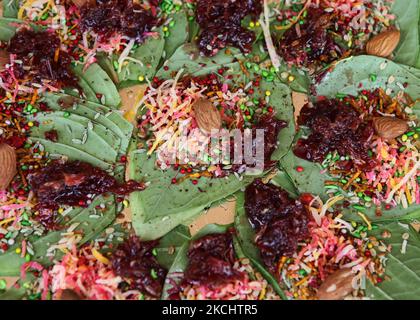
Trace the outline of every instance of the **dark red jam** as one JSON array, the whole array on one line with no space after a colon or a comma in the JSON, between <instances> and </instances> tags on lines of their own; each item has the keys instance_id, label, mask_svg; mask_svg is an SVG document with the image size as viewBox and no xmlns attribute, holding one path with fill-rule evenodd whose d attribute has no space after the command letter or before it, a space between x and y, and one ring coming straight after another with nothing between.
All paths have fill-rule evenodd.
<instances>
[{"instance_id":1,"label":"dark red jam","mask_svg":"<svg viewBox=\"0 0 420 320\"><path fill-rule=\"evenodd\" d=\"M329 29L334 23L332 14L325 13L323 9L316 8L312 8L308 11L308 15L304 24L293 26L286 31L279 43L279 52L286 62L291 63L296 63L300 65L310 65L316 62L323 62L327 63L332 61L342 54L340 47L335 42L332 34ZM299 27L299 33L297 30Z\"/></svg>"},{"instance_id":2,"label":"dark red jam","mask_svg":"<svg viewBox=\"0 0 420 320\"><path fill-rule=\"evenodd\" d=\"M304 240L308 235L308 216L306 210L301 202L291 199L287 192L271 184L264 184L260 179L256 179L253 183L246 188L245 195L245 209L249 220L256 233L255 242L260 251L261 258L270 271L274 273L278 262L282 256L291 256L296 252L298 245L298 241Z\"/></svg>"},{"instance_id":3,"label":"dark red jam","mask_svg":"<svg viewBox=\"0 0 420 320\"><path fill-rule=\"evenodd\" d=\"M136 289L155 298L159 298L161 295L164 282L167 272L158 262L153 249L158 245L159 241L148 241L142 242L137 236L132 236L123 243L120 244L111 257L112 268L116 274L124 278L127 282L127 289Z\"/></svg>"},{"instance_id":4,"label":"dark red jam","mask_svg":"<svg viewBox=\"0 0 420 320\"><path fill-rule=\"evenodd\" d=\"M38 208L47 209L56 209L61 205L65 205L86 207L93 196L109 192L117 193L121 195L128 194L134 191L142 190L145 188L144 184L133 181L129 181L122 185L117 182L116 179L104 171L89 164L79 161L62 163L60 162L54 162L34 173L28 175L29 183L38 200Z\"/></svg>"},{"instance_id":5,"label":"dark red jam","mask_svg":"<svg viewBox=\"0 0 420 320\"><path fill-rule=\"evenodd\" d=\"M58 140L58 134L57 130L49 130L51 131L47 131L44 133L45 139L49 140L53 142L57 142Z\"/></svg>"},{"instance_id":6,"label":"dark red jam","mask_svg":"<svg viewBox=\"0 0 420 320\"><path fill-rule=\"evenodd\" d=\"M52 81L55 86L60 87L74 87L78 88L78 83L77 79L71 70L71 57L64 51L60 50L61 41L57 35L52 31L45 31L37 32L28 29L24 29L17 32L12 38L9 43L8 52L16 55L19 60L22 60L23 64L16 64L15 73L18 79L30 78L38 82L40 82L45 79ZM23 66L31 68L28 72Z\"/></svg>"},{"instance_id":7,"label":"dark red jam","mask_svg":"<svg viewBox=\"0 0 420 320\"><path fill-rule=\"evenodd\" d=\"M295 155L308 161L321 163L330 152L337 151L340 156L350 156L346 163L342 163L343 169L349 168L353 165L364 170L371 170L377 165L376 161L369 155L369 150L372 137L374 133L374 129L371 122L363 120L360 115L353 107L338 99L324 100L317 102L312 106L308 104L303 107L298 118L298 124L304 126L311 128L311 134L305 139L299 139L293 151Z\"/></svg>"},{"instance_id":8,"label":"dark red jam","mask_svg":"<svg viewBox=\"0 0 420 320\"><path fill-rule=\"evenodd\" d=\"M183 284L202 285L213 287L224 284L229 283L235 280L239 280L243 278L244 274L234 269L235 257L232 234L228 232L221 234L215 234L207 235L196 240L191 243L188 253L189 262L184 274Z\"/></svg>"},{"instance_id":9,"label":"dark red jam","mask_svg":"<svg viewBox=\"0 0 420 320\"><path fill-rule=\"evenodd\" d=\"M249 15L256 17L261 13L262 8L260 0L215 0L211 1L205 0L197 0L196 19L201 29L198 41L200 52L207 56L214 56L219 50L229 46L237 47L244 53L250 52L252 45L255 40L255 33L241 26L242 19Z\"/></svg>"},{"instance_id":10,"label":"dark red jam","mask_svg":"<svg viewBox=\"0 0 420 320\"><path fill-rule=\"evenodd\" d=\"M99 35L101 40L107 43L107 38L117 34L123 35L136 40L138 43L143 42L147 35L158 23L157 17L153 15L151 10L146 10L140 3L135 3L131 0L97 0L96 3L89 2L80 8L80 27L82 31L93 31Z\"/></svg>"}]
</instances>

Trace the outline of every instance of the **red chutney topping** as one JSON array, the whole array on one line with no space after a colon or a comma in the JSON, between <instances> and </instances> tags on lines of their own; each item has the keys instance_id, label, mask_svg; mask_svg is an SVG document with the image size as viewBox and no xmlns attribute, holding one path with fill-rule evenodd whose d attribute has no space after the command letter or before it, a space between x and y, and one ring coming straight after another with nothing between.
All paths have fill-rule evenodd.
<instances>
[{"instance_id":1,"label":"red chutney topping","mask_svg":"<svg viewBox=\"0 0 420 320\"><path fill-rule=\"evenodd\" d=\"M304 240L308 235L308 218L306 210L301 202L291 199L287 192L271 184L264 184L260 179L256 179L253 183L246 188L245 195L245 211L252 226L256 231L256 236L255 241L263 261L272 273L275 273L277 264L279 260L282 256L291 256L297 251L298 245L298 241Z\"/></svg>"},{"instance_id":2,"label":"red chutney topping","mask_svg":"<svg viewBox=\"0 0 420 320\"><path fill-rule=\"evenodd\" d=\"M80 8L80 27L82 31L93 31L99 35L102 40L117 34L123 35L136 40L138 42L143 42L147 33L151 31L154 26L158 25L159 21L152 13L151 10L147 10L141 5L130 0L99 0L93 4L89 2Z\"/></svg>"},{"instance_id":3,"label":"red chutney topping","mask_svg":"<svg viewBox=\"0 0 420 320\"><path fill-rule=\"evenodd\" d=\"M136 289L153 297L158 298L161 296L163 285L167 271L159 265L154 253L154 248L158 245L159 241L158 240L141 242L139 238L135 236L131 236L124 243L120 244L111 257L111 262L112 268L116 274L124 278L128 283L128 289Z\"/></svg>"},{"instance_id":4,"label":"red chutney topping","mask_svg":"<svg viewBox=\"0 0 420 320\"><path fill-rule=\"evenodd\" d=\"M307 21L300 29L299 27L299 34L296 27L292 27L286 31L279 43L279 50L282 57L289 63L296 63L300 65L308 65L321 61L327 63L335 59L342 54L340 47L336 44L332 35L327 29L334 23L333 19L335 15L331 14L325 13L323 9L315 8L311 8L308 12Z\"/></svg>"},{"instance_id":5,"label":"red chutney topping","mask_svg":"<svg viewBox=\"0 0 420 320\"><path fill-rule=\"evenodd\" d=\"M234 269L235 257L232 234L229 232L225 233L207 235L196 240L191 243L188 253L189 262L184 275L183 284L202 285L213 287L231 282L235 280L240 280L244 278L244 274Z\"/></svg>"},{"instance_id":6,"label":"red chutney topping","mask_svg":"<svg viewBox=\"0 0 420 320\"><path fill-rule=\"evenodd\" d=\"M27 29L22 29L15 34L10 41L7 49L9 53L16 55L18 59L23 61L22 65L15 65L15 73L18 79L29 77L40 83L43 79L51 80L54 85L58 87L74 87L79 88L77 79L70 69L71 57L64 51L60 49L61 42L58 36L52 31L45 31L37 32ZM31 70L27 71L22 67L29 66Z\"/></svg>"},{"instance_id":7,"label":"red chutney topping","mask_svg":"<svg viewBox=\"0 0 420 320\"><path fill-rule=\"evenodd\" d=\"M144 184L133 181L129 181L122 185L117 182L116 179L104 171L89 164L79 161L62 163L60 162L54 162L43 168L29 175L28 178L33 191L37 197L38 203L37 207L40 209L57 209L60 204L74 206L86 207L91 199L92 195L102 194L106 192L113 192L121 195L130 193L134 191L141 190L145 188Z\"/></svg>"},{"instance_id":8,"label":"red chutney topping","mask_svg":"<svg viewBox=\"0 0 420 320\"><path fill-rule=\"evenodd\" d=\"M212 1L204 0L197 0L196 19L202 30L198 40L198 45L200 50L205 56L214 56L219 50L224 48L229 45L239 48L241 51L246 53L251 51L251 46L255 39L254 32L247 30L241 26L242 19L249 15L258 16L262 11L261 1L257 0L216 0Z\"/></svg>"},{"instance_id":9,"label":"red chutney topping","mask_svg":"<svg viewBox=\"0 0 420 320\"><path fill-rule=\"evenodd\" d=\"M330 152L336 151L342 156L349 156L350 159L342 162L341 166L345 169L350 169L353 165L360 169L367 170L373 169L377 164L375 160L369 156L370 143L374 133L374 129L372 123L361 118L359 113L350 105L345 102L338 99L317 101L313 106L306 104L301 111L298 120L298 124L311 128L311 133L307 139L299 139L293 151L296 156L309 161L321 163Z\"/></svg>"}]
</instances>

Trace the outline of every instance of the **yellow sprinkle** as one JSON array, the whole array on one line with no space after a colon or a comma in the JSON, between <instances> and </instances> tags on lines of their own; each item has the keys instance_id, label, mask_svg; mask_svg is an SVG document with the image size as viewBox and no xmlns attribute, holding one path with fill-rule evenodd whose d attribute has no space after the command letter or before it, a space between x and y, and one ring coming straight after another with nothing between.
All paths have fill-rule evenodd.
<instances>
[{"instance_id":1,"label":"yellow sprinkle","mask_svg":"<svg viewBox=\"0 0 420 320\"><path fill-rule=\"evenodd\" d=\"M368 230L372 230L372 227L370 222L364 214L360 212L357 212L357 213L363 220L367 225L368 226Z\"/></svg>"},{"instance_id":2,"label":"yellow sprinkle","mask_svg":"<svg viewBox=\"0 0 420 320\"><path fill-rule=\"evenodd\" d=\"M139 76L138 79L140 82L143 82L145 78L143 77L145 76Z\"/></svg>"},{"instance_id":3,"label":"yellow sprinkle","mask_svg":"<svg viewBox=\"0 0 420 320\"><path fill-rule=\"evenodd\" d=\"M381 192L383 188L381 183L378 183L377 188L379 192Z\"/></svg>"},{"instance_id":4,"label":"yellow sprinkle","mask_svg":"<svg viewBox=\"0 0 420 320\"><path fill-rule=\"evenodd\" d=\"M16 248L15 250L16 254L20 254L21 253L21 249L20 248Z\"/></svg>"},{"instance_id":5,"label":"yellow sprinkle","mask_svg":"<svg viewBox=\"0 0 420 320\"><path fill-rule=\"evenodd\" d=\"M298 298L298 293L294 293L293 296L296 298Z\"/></svg>"},{"instance_id":6,"label":"yellow sprinkle","mask_svg":"<svg viewBox=\"0 0 420 320\"><path fill-rule=\"evenodd\" d=\"M34 127L32 126L34 125L32 121L31 121L26 124L30 127Z\"/></svg>"},{"instance_id":7,"label":"yellow sprinkle","mask_svg":"<svg viewBox=\"0 0 420 320\"><path fill-rule=\"evenodd\" d=\"M163 28L164 33L165 32L168 31L168 27L166 26L164 27Z\"/></svg>"},{"instance_id":8,"label":"yellow sprinkle","mask_svg":"<svg viewBox=\"0 0 420 320\"><path fill-rule=\"evenodd\" d=\"M255 24L257 27L261 25L260 24L258 20Z\"/></svg>"},{"instance_id":9,"label":"yellow sprinkle","mask_svg":"<svg viewBox=\"0 0 420 320\"><path fill-rule=\"evenodd\" d=\"M129 206L129 201L128 200L124 200L123 203L124 206L127 207Z\"/></svg>"},{"instance_id":10,"label":"yellow sprinkle","mask_svg":"<svg viewBox=\"0 0 420 320\"><path fill-rule=\"evenodd\" d=\"M59 214L61 214L65 211L64 210L63 208L59 208L58 211Z\"/></svg>"},{"instance_id":11,"label":"yellow sprinkle","mask_svg":"<svg viewBox=\"0 0 420 320\"><path fill-rule=\"evenodd\" d=\"M290 82L294 81L295 77L293 75L289 75L288 77L288 81Z\"/></svg>"},{"instance_id":12,"label":"yellow sprinkle","mask_svg":"<svg viewBox=\"0 0 420 320\"><path fill-rule=\"evenodd\" d=\"M110 260L105 257L98 251L94 248L92 248L92 253L95 258L102 263L107 265L110 264Z\"/></svg>"},{"instance_id":13,"label":"yellow sprinkle","mask_svg":"<svg viewBox=\"0 0 420 320\"><path fill-rule=\"evenodd\" d=\"M8 223L15 220L17 218L13 217L11 218L9 218L2 221L0 221L0 226Z\"/></svg>"},{"instance_id":14,"label":"yellow sprinkle","mask_svg":"<svg viewBox=\"0 0 420 320\"><path fill-rule=\"evenodd\" d=\"M374 248L372 247L374 246L370 243L366 246L370 249Z\"/></svg>"},{"instance_id":15,"label":"yellow sprinkle","mask_svg":"<svg viewBox=\"0 0 420 320\"><path fill-rule=\"evenodd\" d=\"M249 25L252 29L255 25L255 23L251 21L249 24Z\"/></svg>"},{"instance_id":16,"label":"yellow sprinkle","mask_svg":"<svg viewBox=\"0 0 420 320\"><path fill-rule=\"evenodd\" d=\"M266 289L264 286L261 291L258 299L261 300L263 300L264 296L265 298Z\"/></svg>"},{"instance_id":17,"label":"yellow sprinkle","mask_svg":"<svg viewBox=\"0 0 420 320\"><path fill-rule=\"evenodd\" d=\"M413 135L414 140L415 139L418 139L419 135L417 133Z\"/></svg>"},{"instance_id":18,"label":"yellow sprinkle","mask_svg":"<svg viewBox=\"0 0 420 320\"><path fill-rule=\"evenodd\" d=\"M270 96L271 94L271 93L268 89L265 93L266 96Z\"/></svg>"}]
</instances>

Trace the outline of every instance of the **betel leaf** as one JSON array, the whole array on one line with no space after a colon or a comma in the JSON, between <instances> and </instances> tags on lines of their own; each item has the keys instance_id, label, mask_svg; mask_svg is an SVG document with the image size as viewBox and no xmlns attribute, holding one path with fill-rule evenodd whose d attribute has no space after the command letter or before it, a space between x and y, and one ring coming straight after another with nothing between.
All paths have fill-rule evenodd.
<instances>
[{"instance_id":1,"label":"betel leaf","mask_svg":"<svg viewBox=\"0 0 420 320\"><path fill-rule=\"evenodd\" d=\"M189 23L186 12L183 10L181 10L169 15L165 24L168 28L169 36L165 38L164 51L163 58L166 59L170 58L176 50L176 49L182 45L187 41L189 34Z\"/></svg>"},{"instance_id":2,"label":"betel leaf","mask_svg":"<svg viewBox=\"0 0 420 320\"><path fill-rule=\"evenodd\" d=\"M161 31L159 31L156 36L151 36L146 39L144 43L140 44L137 48L133 49L128 58L125 62L129 62L121 67L121 72L118 72L119 83L121 84L127 81L139 81L139 77L143 77L145 79L151 79L155 74L163 53L165 42ZM113 56L113 63L118 64L118 56Z\"/></svg>"},{"instance_id":3,"label":"betel leaf","mask_svg":"<svg viewBox=\"0 0 420 320\"><path fill-rule=\"evenodd\" d=\"M420 296L420 235L409 225L403 225L395 222L385 224L381 224L376 234L377 238L382 240L386 245L392 245L391 252L386 254L386 264L385 273L391 280L385 279L382 283L374 285L369 281L367 282L366 297L377 300L418 300ZM403 238L408 236L406 249L405 253L402 252ZM392 234L390 238L385 238L380 234L384 231L388 231Z\"/></svg>"},{"instance_id":4,"label":"betel leaf","mask_svg":"<svg viewBox=\"0 0 420 320\"><path fill-rule=\"evenodd\" d=\"M164 285L161 300L168 300L170 296L169 292L175 286L180 283L182 279L182 275L185 271L188 265L188 257L187 255L190 244L190 241L186 241L180 248L168 272ZM202 237L210 234L225 233L231 225L223 225L209 224L202 228L191 240L192 241L196 240Z\"/></svg>"},{"instance_id":5,"label":"betel leaf","mask_svg":"<svg viewBox=\"0 0 420 320\"><path fill-rule=\"evenodd\" d=\"M236 207L235 220L234 224L237 232L237 238L240 246L245 256L250 260L253 265L263 276L267 281L273 288L278 295L283 299L287 299L281 287L276 279L264 266L264 264L260 256L259 249L254 245L255 237L255 232L251 226L245 211L245 197L244 192L239 192L235 194L236 196Z\"/></svg>"},{"instance_id":6,"label":"betel leaf","mask_svg":"<svg viewBox=\"0 0 420 320\"><path fill-rule=\"evenodd\" d=\"M39 126L34 126L31 130L31 137L34 139L40 138L45 139L47 133L53 130L57 133L57 143L63 144L85 152L103 161L111 164L115 162L117 157L117 150L119 150L119 140L110 134L111 132L101 125L92 123L89 119L76 115L65 116L64 112L60 111L53 112L39 113L34 117L31 120L40 124Z\"/></svg>"},{"instance_id":7,"label":"betel leaf","mask_svg":"<svg viewBox=\"0 0 420 320\"><path fill-rule=\"evenodd\" d=\"M156 76L160 78L172 78L173 74L178 72L182 68L185 74L193 76L200 76L215 72L221 68L229 69L238 65L236 58L243 58L242 54L236 49L228 49L231 53L227 55L226 50L219 51L214 57L206 57L201 55L195 43L186 43L178 48L170 58L165 62L163 67L157 72ZM227 74L230 70L226 70Z\"/></svg>"},{"instance_id":8,"label":"betel leaf","mask_svg":"<svg viewBox=\"0 0 420 320\"><path fill-rule=\"evenodd\" d=\"M191 235L188 226L180 225L168 233L163 237L159 240L159 244L156 248L157 254L157 259L160 265L164 267L169 270L172 265L175 258L177 254L185 242L187 242L191 239Z\"/></svg>"},{"instance_id":9,"label":"betel leaf","mask_svg":"<svg viewBox=\"0 0 420 320\"><path fill-rule=\"evenodd\" d=\"M122 155L126 153L133 130L133 125L129 122L117 111L96 103L77 98L70 97L69 95L63 94L46 93L43 97L43 100L48 106L52 110L68 112L69 114L82 116L94 123L98 123L120 139L120 146L119 151ZM75 102L69 107L63 107L61 101L65 100Z\"/></svg>"},{"instance_id":10,"label":"betel leaf","mask_svg":"<svg viewBox=\"0 0 420 320\"><path fill-rule=\"evenodd\" d=\"M397 23L401 32L401 36L399 44L397 48L394 52L395 57L393 61L400 63L420 68L420 2L411 0L399 0L392 3L391 12L397 16Z\"/></svg>"},{"instance_id":11,"label":"betel leaf","mask_svg":"<svg viewBox=\"0 0 420 320\"><path fill-rule=\"evenodd\" d=\"M90 97L93 102L100 102L105 105L113 108L117 108L121 102L121 98L116 87L114 83L107 73L96 63L92 63L85 71L83 65L78 65L73 68L74 72L81 80L79 84L82 88L89 91L84 92L87 96L88 100ZM91 93L94 92L95 96ZM87 89L90 88L91 90Z\"/></svg>"},{"instance_id":12,"label":"betel leaf","mask_svg":"<svg viewBox=\"0 0 420 320\"><path fill-rule=\"evenodd\" d=\"M385 90L391 89L391 96L402 90L403 84L408 83L407 88L403 88L405 92L411 96L414 100L420 97L420 79L415 75L419 72L414 68L400 65L390 60L373 56L361 55L344 59L336 63L331 72L328 72L316 86L316 93L321 96L334 97L339 93L353 95L357 95L361 89L370 90L381 87ZM376 79L372 81L372 75L376 75Z\"/></svg>"},{"instance_id":13,"label":"betel leaf","mask_svg":"<svg viewBox=\"0 0 420 320\"><path fill-rule=\"evenodd\" d=\"M110 225L116 216L115 200L113 196L104 197L100 196L93 200L89 207L79 212L67 222L65 223L65 227L78 223L74 231L82 233L82 239L78 244L79 246L89 241L109 225ZM57 250L55 257L50 257L46 256L48 248L52 245L57 244L60 240L65 229L61 231L52 231L41 237L30 236L28 239L33 246L34 254L31 259L40 263L46 266L52 264L52 258L58 258L63 254ZM15 253L15 246L4 253L0 255L0 276L20 276L20 266L27 260L19 255ZM106 204L106 208L104 212L100 212L97 208L100 204Z\"/></svg>"},{"instance_id":14,"label":"betel leaf","mask_svg":"<svg viewBox=\"0 0 420 320\"><path fill-rule=\"evenodd\" d=\"M273 160L280 160L289 150L295 134L295 128L293 106L291 98L291 90L285 85L276 80L273 82L262 81L257 94L263 97L266 92L270 92L269 101L269 105L273 107L276 118L283 120L287 122L287 126L280 131L278 138L278 145L271 158Z\"/></svg>"},{"instance_id":15,"label":"betel leaf","mask_svg":"<svg viewBox=\"0 0 420 320\"><path fill-rule=\"evenodd\" d=\"M139 150L135 150L130 154L129 161L129 178L139 181L142 180L149 183L148 187L142 192L135 192L130 195L130 201L132 213L132 221L134 229L140 237L147 240L159 238L180 224L199 214L203 210L214 202L234 193L253 180L250 176L239 179L234 175L218 179L210 179L202 176L198 181L197 185L193 185L190 180L186 180L177 184L173 184L171 180L176 176L177 172L171 169L163 171L155 166L155 155L149 157L146 153Z\"/></svg>"},{"instance_id":16,"label":"betel leaf","mask_svg":"<svg viewBox=\"0 0 420 320\"><path fill-rule=\"evenodd\" d=\"M10 18L0 18L0 41L9 41L14 35L16 31L18 25L23 24L21 20Z\"/></svg>"},{"instance_id":17,"label":"betel leaf","mask_svg":"<svg viewBox=\"0 0 420 320\"><path fill-rule=\"evenodd\" d=\"M3 13L3 17L8 18L17 18L19 7L19 0L2 0Z\"/></svg>"}]
</instances>

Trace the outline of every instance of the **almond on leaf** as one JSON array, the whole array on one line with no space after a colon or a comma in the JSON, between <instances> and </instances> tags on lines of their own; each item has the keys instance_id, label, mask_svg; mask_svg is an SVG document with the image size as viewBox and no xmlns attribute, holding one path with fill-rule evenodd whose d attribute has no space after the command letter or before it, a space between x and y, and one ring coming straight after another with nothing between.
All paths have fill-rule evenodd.
<instances>
[{"instance_id":1,"label":"almond on leaf","mask_svg":"<svg viewBox=\"0 0 420 320\"><path fill-rule=\"evenodd\" d=\"M371 55L382 57L386 57L390 56L397 46L399 42L400 38L400 31L396 29L389 29L375 36L368 41L366 45L366 52Z\"/></svg>"},{"instance_id":2,"label":"almond on leaf","mask_svg":"<svg viewBox=\"0 0 420 320\"><path fill-rule=\"evenodd\" d=\"M403 134L408 130L408 126L407 122L398 118L394 117L382 116L384 117L377 117L373 118L373 124L376 134L382 138L387 140L394 139Z\"/></svg>"},{"instance_id":3,"label":"almond on leaf","mask_svg":"<svg viewBox=\"0 0 420 320\"><path fill-rule=\"evenodd\" d=\"M0 146L0 190L5 190L9 185L12 180L16 174L17 170L16 169L16 153L14 148L5 143L1 143Z\"/></svg>"},{"instance_id":4,"label":"almond on leaf","mask_svg":"<svg viewBox=\"0 0 420 320\"><path fill-rule=\"evenodd\" d=\"M206 99L200 98L193 104L193 108L195 119L199 128L205 133L211 133L211 131L215 129L217 130L221 128L222 124L221 115L217 109L210 101Z\"/></svg>"},{"instance_id":5,"label":"almond on leaf","mask_svg":"<svg viewBox=\"0 0 420 320\"><path fill-rule=\"evenodd\" d=\"M317 298L320 300L342 300L347 296L353 291L352 282L354 274L350 268L342 269L336 271L327 277L320 287L317 293Z\"/></svg>"}]
</instances>

